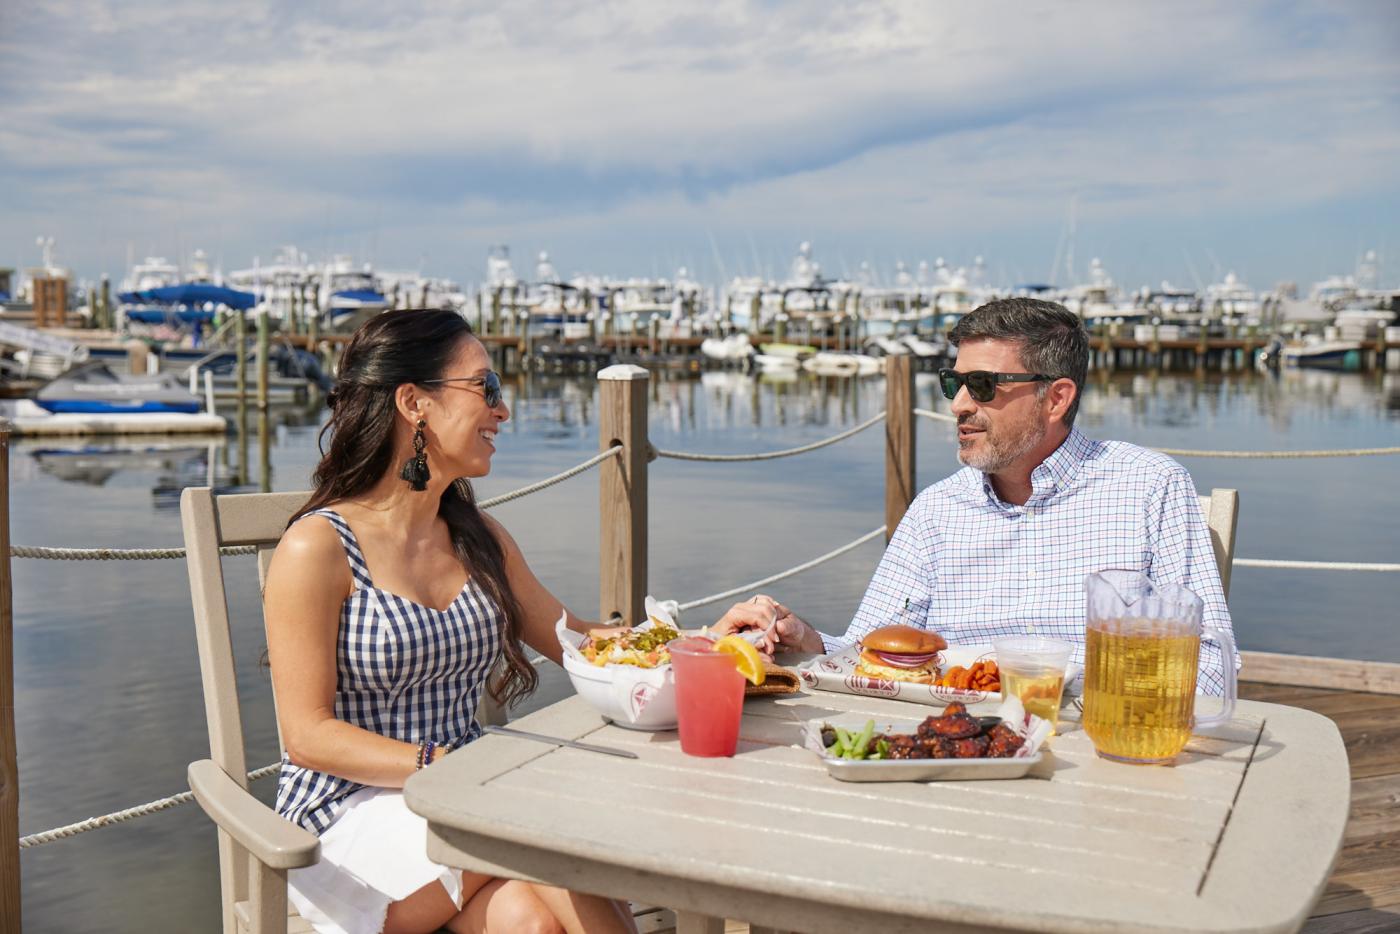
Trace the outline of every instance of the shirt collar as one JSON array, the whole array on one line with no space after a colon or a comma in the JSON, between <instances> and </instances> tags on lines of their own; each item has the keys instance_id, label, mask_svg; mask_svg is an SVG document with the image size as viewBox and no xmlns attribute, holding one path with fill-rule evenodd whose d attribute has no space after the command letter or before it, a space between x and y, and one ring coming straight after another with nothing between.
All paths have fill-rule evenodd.
<instances>
[{"instance_id":1,"label":"shirt collar","mask_svg":"<svg viewBox=\"0 0 1400 934\"><path fill-rule=\"evenodd\" d=\"M1034 469L1031 476L1032 494L1026 505L1037 506L1049 500L1057 491L1067 487L1094 450L1094 443L1077 429L1072 427L1066 439L1039 465ZM1003 509L1014 510L1021 508L1004 502L998 496L990 480L990 475L979 472L982 488L989 502Z\"/></svg>"}]
</instances>

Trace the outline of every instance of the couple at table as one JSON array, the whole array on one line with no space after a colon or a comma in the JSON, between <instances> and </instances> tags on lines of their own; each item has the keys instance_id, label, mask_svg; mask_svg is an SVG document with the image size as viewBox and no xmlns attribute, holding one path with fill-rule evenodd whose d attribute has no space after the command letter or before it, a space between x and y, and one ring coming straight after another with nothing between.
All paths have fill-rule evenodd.
<instances>
[{"instance_id":1,"label":"couple at table","mask_svg":"<svg viewBox=\"0 0 1400 934\"><path fill-rule=\"evenodd\" d=\"M278 813L321 837L321 861L288 873L288 897L320 934L529 931L608 932L636 930L624 904L550 886L449 869L427 860L425 822L403 805L402 785L416 771L481 734L474 715L485 693L507 705L531 693L539 678L524 645L559 663L561 651L552 625L566 609L534 576L512 536L476 505L469 479L488 474L500 425L510 417L488 355L462 316L451 312L410 310L381 313L357 330L342 356L310 500L293 518L268 570L264 599L268 651L284 753L277 795ZM718 624L723 632L773 624L764 649L832 650L897 616L938 629L952 643L980 642L1028 623L1082 642L1083 575L1107 567L1130 567L1191 588L1205 600L1206 623L1226 627L1229 620L1209 540L1189 476L1171 460L1134 446L1089 440L1072 427L1087 369L1088 339L1078 319L1057 304L1017 299L989 303L966 316L950 336L960 349L957 368L940 376L958 419L959 457L968 468L922 493L901 523L845 638L822 636L779 603L762 598L733 607ZM1220 659L1204 647L1203 688L1218 689ZM568 626L580 632L599 627L568 612Z\"/></svg>"},{"instance_id":2,"label":"couple at table","mask_svg":"<svg viewBox=\"0 0 1400 934\"><path fill-rule=\"evenodd\" d=\"M1020 634L1032 623L1037 633L1074 642L1076 660L1083 663L1086 575L1113 567L1141 571L1157 582L1182 585L1202 598L1204 625L1231 631L1231 622L1209 534L1193 482L1185 469L1167 456L1128 443L1090 439L1075 426L1089 361L1089 338L1079 318L1057 303L1016 297L987 303L963 317L948 336L958 350L956 368L940 370L941 387L957 420L958 458L965 468L922 491L897 527L846 633L838 637L819 632L785 606L764 594L732 607L721 621L723 630L765 629L762 650L830 653L856 643L866 632L896 621L936 630L951 644L985 645L998 636ZM1198 684L1201 693L1220 695L1225 689L1224 664L1239 668L1239 658L1224 660L1217 645L1202 643Z\"/></svg>"}]
</instances>

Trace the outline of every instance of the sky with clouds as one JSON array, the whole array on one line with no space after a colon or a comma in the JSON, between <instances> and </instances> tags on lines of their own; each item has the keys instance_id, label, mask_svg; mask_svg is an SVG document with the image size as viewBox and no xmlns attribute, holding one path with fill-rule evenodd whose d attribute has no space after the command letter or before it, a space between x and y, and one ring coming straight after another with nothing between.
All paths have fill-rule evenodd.
<instances>
[{"instance_id":1,"label":"sky with clouds","mask_svg":"<svg viewBox=\"0 0 1400 934\"><path fill-rule=\"evenodd\" d=\"M982 254L997 282L1082 279L1093 255L1123 284L1210 281L1231 268L1257 287L1350 272L1361 249L1381 250L1385 280L1400 286L1400 6L1393 2L1165 3L713 0L703 3L662 0L513 0L509 3L7 0L0 4L0 267L37 263L36 234L56 237L59 261L85 276L124 274L130 255L180 257L202 247L227 270L268 261L280 244L477 282L490 244L509 243L521 273L547 248L562 274L669 275L681 264L708 280L758 271L781 275L799 240L809 240L828 274L943 257L956 266Z\"/></svg>"}]
</instances>

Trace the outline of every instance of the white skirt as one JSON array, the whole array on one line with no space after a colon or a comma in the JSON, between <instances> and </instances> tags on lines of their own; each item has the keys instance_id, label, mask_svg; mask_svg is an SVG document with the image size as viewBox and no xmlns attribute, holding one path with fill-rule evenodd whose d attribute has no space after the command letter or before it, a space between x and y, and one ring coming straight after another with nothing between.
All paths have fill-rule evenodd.
<instances>
[{"instance_id":1,"label":"white skirt","mask_svg":"<svg viewBox=\"0 0 1400 934\"><path fill-rule=\"evenodd\" d=\"M366 787L348 796L332 825L321 834L321 857L315 865L288 872L288 897L299 913L320 934L379 934L383 929L389 905L438 880L459 910L462 905L461 872L429 861L426 854L427 820L407 809L401 790Z\"/></svg>"}]
</instances>

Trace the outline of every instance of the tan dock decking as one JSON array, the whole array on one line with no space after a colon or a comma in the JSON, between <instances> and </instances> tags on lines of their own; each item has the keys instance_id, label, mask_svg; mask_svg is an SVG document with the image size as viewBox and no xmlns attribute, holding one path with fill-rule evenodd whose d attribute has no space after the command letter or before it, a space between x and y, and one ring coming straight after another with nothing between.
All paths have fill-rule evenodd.
<instances>
[{"instance_id":1,"label":"tan dock decking","mask_svg":"<svg viewBox=\"0 0 1400 934\"><path fill-rule=\"evenodd\" d=\"M1400 696L1331 689L1241 682L1241 697L1310 709L1333 719L1343 736L1351 765L1352 805L1342 850L1332 877L1308 924L1303 928L1304 934L1377 934L1400 931ZM744 934L750 930L748 924L730 921L725 926L725 934ZM647 928L642 930L673 932L674 928Z\"/></svg>"}]
</instances>

